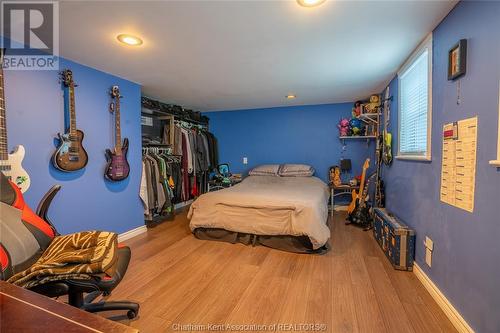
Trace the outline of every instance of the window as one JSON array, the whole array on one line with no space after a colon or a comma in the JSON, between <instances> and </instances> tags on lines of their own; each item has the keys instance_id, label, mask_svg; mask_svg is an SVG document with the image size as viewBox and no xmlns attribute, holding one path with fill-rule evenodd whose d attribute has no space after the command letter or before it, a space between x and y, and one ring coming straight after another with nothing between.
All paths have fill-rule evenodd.
<instances>
[{"instance_id":1,"label":"window","mask_svg":"<svg viewBox=\"0 0 500 333\"><path fill-rule=\"evenodd\" d=\"M490 161L490 164L496 167L500 168L500 88L499 89L499 111L498 130L498 135L497 154L497 159L495 160ZM500 85L498 86L500 87Z\"/></svg>"},{"instance_id":2,"label":"window","mask_svg":"<svg viewBox=\"0 0 500 333\"><path fill-rule=\"evenodd\" d=\"M423 43L418 47L398 73L399 85L399 136L398 153L396 157L402 159L425 160L431 160L431 142L432 76L432 35L429 35Z\"/></svg>"}]
</instances>

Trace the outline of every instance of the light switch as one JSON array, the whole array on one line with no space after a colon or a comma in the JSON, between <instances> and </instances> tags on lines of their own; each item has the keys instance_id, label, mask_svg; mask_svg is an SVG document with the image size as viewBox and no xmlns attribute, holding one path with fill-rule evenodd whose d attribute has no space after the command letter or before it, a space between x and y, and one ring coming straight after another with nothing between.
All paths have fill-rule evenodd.
<instances>
[{"instance_id":1,"label":"light switch","mask_svg":"<svg viewBox=\"0 0 500 333\"><path fill-rule=\"evenodd\" d=\"M431 251L433 251L433 241L427 236L426 235L425 242L425 247L429 249Z\"/></svg>"},{"instance_id":2,"label":"light switch","mask_svg":"<svg viewBox=\"0 0 500 333\"><path fill-rule=\"evenodd\" d=\"M243 164L246 164L244 165L248 164L248 158L247 157L243 157Z\"/></svg>"}]
</instances>

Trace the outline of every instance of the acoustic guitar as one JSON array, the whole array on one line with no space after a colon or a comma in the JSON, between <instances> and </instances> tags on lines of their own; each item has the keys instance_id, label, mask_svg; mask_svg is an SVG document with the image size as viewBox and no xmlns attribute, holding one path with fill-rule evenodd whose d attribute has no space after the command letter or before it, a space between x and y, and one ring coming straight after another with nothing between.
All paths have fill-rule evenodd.
<instances>
[{"instance_id":1,"label":"acoustic guitar","mask_svg":"<svg viewBox=\"0 0 500 333\"><path fill-rule=\"evenodd\" d=\"M52 160L55 167L60 170L66 172L71 172L79 170L85 167L88 161L88 156L82 144L84 133L76 127L75 94L75 84L73 78L72 70L66 69L61 74L61 78L68 95L69 101L69 112L70 126L66 133L58 135L60 142L58 147L53 156Z\"/></svg>"},{"instance_id":2,"label":"acoustic guitar","mask_svg":"<svg viewBox=\"0 0 500 333\"><path fill-rule=\"evenodd\" d=\"M112 86L110 93L112 100L110 104L110 112L115 114L115 144L114 151L107 149L106 152L107 165L105 173L106 178L113 181L120 181L126 179L128 176L131 169L127 160L128 146L128 138L124 139L122 144L121 136L120 115L120 100L121 96L118 86Z\"/></svg>"},{"instance_id":3,"label":"acoustic guitar","mask_svg":"<svg viewBox=\"0 0 500 333\"><path fill-rule=\"evenodd\" d=\"M366 205L367 188L366 183L366 172L369 167L371 159L367 158L363 165L362 177L361 178L359 192L355 190L352 191L352 201L347 209L348 215L348 221L355 223L361 224L365 223L368 216Z\"/></svg>"},{"instance_id":4,"label":"acoustic guitar","mask_svg":"<svg viewBox=\"0 0 500 333\"><path fill-rule=\"evenodd\" d=\"M6 116L6 108L4 88L3 62L4 56L4 50L0 48L0 169L8 179L16 184L24 194L30 186L30 178L28 174L22 166L22 164L25 154L25 148L21 145L17 146L12 153L9 154L8 149L7 135Z\"/></svg>"}]
</instances>

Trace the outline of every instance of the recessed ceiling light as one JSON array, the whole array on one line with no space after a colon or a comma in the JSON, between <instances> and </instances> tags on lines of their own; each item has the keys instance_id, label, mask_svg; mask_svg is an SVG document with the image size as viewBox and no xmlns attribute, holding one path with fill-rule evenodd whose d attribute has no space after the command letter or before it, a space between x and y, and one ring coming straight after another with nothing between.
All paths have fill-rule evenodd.
<instances>
[{"instance_id":1,"label":"recessed ceiling light","mask_svg":"<svg viewBox=\"0 0 500 333\"><path fill-rule=\"evenodd\" d=\"M325 2L327 0L297 0L298 4L304 7L313 7L318 6Z\"/></svg>"},{"instance_id":2,"label":"recessed ceiling light","mask_svg":"<svg viewBox=\"0 0 500 333\"><path fill-rule=\"evenodd\" d=\"M285 97L288 99L295 99L296 97L297 96L293 94L289 94Z\"/></svg>"},{"instance_id":3,"label":"recessed ceiling light","mask_svg":"<svg viewBox=\"0 0 500 333\"><path fill-rule=\"evenodd\" d=\"M122 43L132 46L138 46L142 44L143 44L143 40L138 37L132 35L126 34L121 34L117 36L117 39Z\"/></svg>"}]
</instances>

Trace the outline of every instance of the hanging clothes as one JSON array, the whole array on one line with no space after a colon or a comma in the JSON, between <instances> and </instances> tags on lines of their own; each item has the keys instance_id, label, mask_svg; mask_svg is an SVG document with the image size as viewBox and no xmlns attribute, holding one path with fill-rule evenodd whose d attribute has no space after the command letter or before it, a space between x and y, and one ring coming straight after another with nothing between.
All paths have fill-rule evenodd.
<instances>
[{"instance_id":1,"label":"hanging clothes","mask_svg":"<svg viewBox=\"0 0 500 333\"><path fill-rule=\"evenodd\" d=\"M141 175L140 192L140 197L143 203L144 209L144 214L148 214L149 210L149 206L148 187L147 174L146 170L145 163L146 162L142 161L142 171Z\"/></svg>"},{"instance_id":2,"label":"hanging clothes","mask_svg":"<svg viewBox=\"0 0 500 333\"><path fill-rule=\"evenodd\" d=\"M187 165L185 170L186 170L188 174L192 174L193 172L193 151L192 147L193 147L189 133L187 129L181 128L183 138L182 139L182 156L186 159Z\"/></svg>"},{"instance_id":3,"label":"hanging clothes","mask_svg":"<svg viewBox=\"0 0 500 333\"><path fill-rule=\"evenodd\" d=\"M154 151L149 151L146 149L143 153L142 170L140 192L140 196L143 203L146 220L153 220L154 216L167 219L173 217L174 211L174 203L182 201L179 194L175 197L182 185L181 176L180 178L181 162L180 157L176 157Z\"/></svg>"},{"instance_id":4,"label":"hanging clothes","mask_svg":"<svg viewBox=\"0 0 500 333\"><path fill-rule=\"evenodd\" d=\"M199 168L198 170L202 172L205 172L209 170L209 163L207 163L207 159L206 157L208 154L208 150L206 150L202 133L198 132L199 133L195 133L196 141L196 154L197 164Z\"/></svg>"},{"instance_id":5,"label":"hanging clothes","mask_svg":"<svg viewBox=\"0 0 500 333\"><path fill-rule=\"evenodd\" d=\"M195 120L179 120L175 114L167 125L165 122L155 133L154 140L146 136L143 142L143 153L141 181L139 195L143 204L146 221L158 221L172 215L174 211L174 204L188 201L202 194L207 192L210 173L217 167L218 159L217 141L214 135L207 130L207 125Z\"/></svg>"},{"instance_id":6,"label":"hanging clothes","mask_svg":"<svg viewBox=\"0 0 500 333\"><path fill-rule=\"evenodd\" d=\"M175 121L173 128L168 130L164 129L163 136L164 140L173 132L174 141L170 144L174 155L180 155L181 159L179 164L179 168L167 168L166 174L170 176L173 183L179 185L171 188L170 197L173 197L169 202L169 194L165 198L165 204L167 207L172 203L187 201L207 192L208 187L209 173L218 166L218 157L217 142L214 135L206 130L202 127L185 121ZM158 156L152 156L156 163L150 161L152 170L156 170L157 165L160 173L151 176L159 179L157 186L160 186L169 192L169 183L170 179L165 179L164 165ZM159 205L163 202L162 196L159 192L158 195Z\"/></svg>"},{"instance_id":7,"label":"hanging clothes","mask_svg":"<svg viewBox=\"0 0 500 333\"><path fill-rule=\"evenodd\" d=\"M189 200L189 167L188 140L187 136L186 134L185 136L183 131L182 140L182 201L186 201Z\"/></svg>"},{"instance_id":8,"label":"hanging clothes","mask_svg":"<svg viewBox=\"0 0 500 333\"><path fill-rule=\"evenodd\" d=\"M211 165L210 154L209 144L208 141L207 134L202 132L201 135L203 143L204 151L204 159L207 167L206 171L208 171L214 167Z\"/></svg>"}]
</instances>

